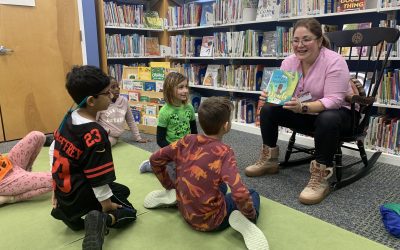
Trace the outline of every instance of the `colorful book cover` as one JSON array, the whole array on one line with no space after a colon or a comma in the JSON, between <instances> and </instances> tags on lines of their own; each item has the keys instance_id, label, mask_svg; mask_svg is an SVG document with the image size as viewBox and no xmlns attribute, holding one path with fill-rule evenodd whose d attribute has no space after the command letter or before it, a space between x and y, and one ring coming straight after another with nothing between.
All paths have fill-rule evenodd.
<instances>
[{"instance_id":1,"label":"colorful book cover","mask_svg":"<svg viewBox=\"0 0 400 250\"><path fill-rule=\"evenodd\" d=\"M146 105L145 108L145 114L148 115L155 115L153 116L157 115L157 106L155 105Z\"/></svg>"},{"instance_id":2,"label":"colorful book cover","mask_svg":"<svg viewBox=\"0 0 400 250\"><path fill-rule=\"evenodd\" d=\"M338 3L338 12L350 11L359 10L364 10L365 8L366 0L350 0L352 1L346 0L339 0Z\"/></svg>"},{"instance_id":3,"label":"colorful book cover","mask_svg":"<svg viewBox=\"0 0 400 250\"><path fill-rule=\"evenodd\" d=\"M202 39L202 43L200 52L200 56L203 57L209 57L213 56L213 46L214 36L204 36Z\"/></svg>"},{"instance_id":4,"label":"colorful book cover","mask_svg":"<svg viewBox=\"0 0 400 250\"><path fill-rule=\"evenodd\" d=\"M213 3L215 2L206 2L202 4L202 9L200 21L200 26L203 26L212 25L214 20L213 7Z\"/></svg>"},{"instance_id":5,"label":"colorful book cover","mask_svg":"<svg viewBox=\"0 0 400 250\"><path fill-rule=\"evenodd\" d=\"M165 78L165 68L159 67L152 67L151 70L151 79L154 80L158 80L163 81Z\"/></svg>"},{"instance_id":6,"label":"colorful book cover","mask_svg":"<svg viewBox=\"0 0 400 250\"><path fill-rule=\"evenodd\" d=\"M151 67L138 67L138 73L139 71L138 78L140 80L151 80Z\"/></svg>"},{"instance_id":7,"label":"colorful book cover","mask_svg":"<svg viewBox=\"0 0 400 250\"><path fill-rule=\"evenodd\" d=\"M149 63L150 68L151 67L157 67L166 68L170 68L170 62L153 62L155 61Z\"/></svg>"},{"instance_id":8,"label":"colorful book cover","mask_svg":"<svg viewBox=\"0 0 400 250\"><path fill-rule=\"evenodd\" d=\"M133 91L128 91L129 99L131 101L140 101L140 91L132 90Z\"/></svg>"},{"instance_id":9,"label":"colorful book cover","mask_svg":"<svg viewBox=\"0 0 400 250\"><path fill-rule=\"evenodd\" d=\"M278 69L280 68L274 67L264 67L263 70L261 83L260 88L261 92L262 91L266 89L271 77L274 70Z\"/></svg>"},{"instance_id":10,"label":"colorful book cover","mask_svg":"<svg viewBox=\"0 0 400 250\"><path fill-rule=\"evenodd\" d=\"M145 56L160 56L160 49L158 37L145 37Z\"/></svg>"},{"instance_id":11,"label":"colorful book cover","mask_svg":"<svg viewBox=\"0 0 400 250\"><path fill-rule=\"evenodd\" d=\"M275 104L282 105L291 99L294 93L301 75L300 73L296 72L287 71L279 69L275 69L272 74L269 82L266 89L267 89L268 95L267 102Z\"/></svg>"},{"instance_id":12,"label":"colorful book cover","mask_svg":"<svg viewBox=\"0 0 400 250\"><path fill-rule=\"evenodd\" d=\"M162 20L159 16L158 12L156 11L149 11L144 14L144 18L146 26L146 27L156 29L162 29L163 25L163 21Z\"/></svg>"},{"instance_id":13,"label":"colorful book cover","mask_svg":"<svg viewBox=\"0 0 400 250\"><path fill-rule=\"evenodd\" d=\"M144 91L156 91L156 82L144 82Z\"/></svg>"},{"instance_id":14,"label":"colorful book cover","mask_svg":"<svg viewBox=\"0 0 400 250\"><path fill-rule=\"evenodd\" d=\"M135 122L140 124L141 120L141 114L140 110L136 109L136 107L131 107L131 111Z\"/></svg>"}]
</instances>

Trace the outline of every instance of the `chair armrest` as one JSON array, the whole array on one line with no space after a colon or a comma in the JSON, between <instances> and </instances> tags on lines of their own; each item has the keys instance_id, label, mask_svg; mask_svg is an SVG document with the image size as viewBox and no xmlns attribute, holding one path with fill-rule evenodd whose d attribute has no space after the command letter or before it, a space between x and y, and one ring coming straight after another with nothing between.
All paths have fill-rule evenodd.
<instances>
[{"instance_id":1,"label":"chair armrest","mask_svg":"<svg viewBox=\"0 0 400 250\"><path fill-rule=\"evenodd\" d=\"M362 105L371 105L375 102L375 98L373 97L368 97L356 95L352 95L354 96L346 96L346 101L350 102L352 105L352 103L356 103Z\"/></svg>"}]
</instances>

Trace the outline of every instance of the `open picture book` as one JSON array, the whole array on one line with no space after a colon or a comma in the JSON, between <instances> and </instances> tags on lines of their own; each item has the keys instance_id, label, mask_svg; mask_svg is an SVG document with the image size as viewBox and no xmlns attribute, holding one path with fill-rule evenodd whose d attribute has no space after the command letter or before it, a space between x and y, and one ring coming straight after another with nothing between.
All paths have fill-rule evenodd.
<instances>
[{"instance_id":1,"label":"open picture book","mask_svg":"<svg viewBox=\"0 0 400 250\"><path fill-rule=\"evenodd\" d=\"M290 101L296 89L298 83L301 77L301 73L282 70L280 69L275 69L272 73L271 77L265 90L268 92L268 97L266 101L273 104L283 105L285 102Z\"/></svg>"}]
</instances>

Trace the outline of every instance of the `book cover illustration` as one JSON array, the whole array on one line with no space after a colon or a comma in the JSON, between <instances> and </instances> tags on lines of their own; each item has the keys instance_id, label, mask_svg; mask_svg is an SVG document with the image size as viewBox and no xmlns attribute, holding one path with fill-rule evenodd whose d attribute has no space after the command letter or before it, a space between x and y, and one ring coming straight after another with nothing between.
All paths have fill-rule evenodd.
<instances>
[{"instance_id":1,"label":"book cover illustration","mask_svg":"<svg viewBox=\"0 0 400 250\"><path fill-rule=\"evenodd\" d=\"M143 86L143 83L139 81L127 79L124 79L122 85L123 86L122 88L126 90L142 90Z\"/></svg>"},{"instance_id":2,"label":"book cover illustration","mask_svg":"<svg viewBox=\"0 0 400 250\"><path fill-rule=\"evenodd\" d=\"M200 25L201 26L203 26L212 25L214 21L214 17L213 6L214 2L206 2L202 4L201 12Z\"/></svg>"},{"instance_id":3,"label":"book cover illustration","mask_svg":"<svg viewBox=\"0 0 400 250\"><path fill-rule=\"evenodd\" d=\"M219 82L218 79L218 72L220 68L220 65L211 65L211 64L207 66L207 68L206 73L204 77L203 84L205 86L210 86L217 87Z\"/></svg>"},{"instance_id":4,"label":"book cover illustration","mask_svg":"<svg viewBox=\"0 0 400 250\"><path fill-rule=\"evenodd\" d=\"M135 122L140 124L141 122L141 111L135 107L131 107L131 111Z\"/></svg>"},{"instance_id":5,"label":"book cover illustration","mask_svg":"<svg viewBox=\"0 0 400 250\"><path fill-rule=\"evenodd\" d=\"M138 67L139 74L138 75L138 79L141 80L151 80L151 67Z\"/></svg>"},{"instance_id":6,"label":"book cover illustration","mask_svg":"<svg viewBox=\"0 0 400 250\"><path fill-rule=\"evenodd\" d=\"M146 105L145 108L145 114L148 115L155 115L153 116L157 115L157 106L155 105Z\"/></svg>"},{"instance_id":7,"label":"book cover illustration","mask_svg":"<svg viewBox=\"0 0 400 250\"><path fill-rule=\"evenodd\" d=\"M145 37L145 56L160 56L160 49L158 37Z\"/></svg>"},{"instance_id":8,"label":"book cover illustration","mask_svg":"<svg viewBox=\"0 0 400 250\"><path fill-rule=\"evenodd\" d=\"M129 99L131 101L140 101L140 91L132 90L133 91L128 91Z\"/></svg>"},{"instance_id":9,"label":"book cover illustration","mask_svg":"<svg viewBox=\"0 0 400 250\"><path fill-rule=\"evenodd\" d=\"M278 69L280 68L274 67L264 67L263 70L262 74L262 78L260 88L261 92L262 91L266 89L269 82L271 78L272 74L274 70Z\"/></svg>"},{"instance_id":10,"label":"book cover illustration","mask_svg":"<svg viewBox=\"0 0 400 250\"><path fill-rule=\"evenodd\" d=\"M213 50L214 36L204 36L202 39L202 43L200 51L200 56L203 57L209 57L213 56Z\"/></svg>"},{"instance_id":11,"label":"book cover illustration","mask_svg":"<svg viewBox=\"0 0 400 250\"><path fill-rule=\"evenodd\" d=\"M149 11L144 14L144 18L146 26L149 28L158 29L162 29L163 25L163 21L162 20L159 16L158 12L156 11Z\"/></svg>"},{"instance_id":12,"label":"book cover illustration","mask_svg":"<svg viewBox=\"0 0 400 250\"><path fill-rule=\"evenodd\" d=\"M165 68L159 67L152 67L151 70L151 79L154 80L158 80L163 81L165 78Z\"/></svg>"},{"instance_id":13,"label":"book cover illustration","mask_svg":"<svg viewBox=\"0 0 400 250\"><path fill-rule=\"evenodd\" d=\"M359 10L364 10L365 8L365 0L350 0L352 1L346 0L339 0L338 3L338 12L350 11Z\"/></svg>"},{"instance_id":14,"label":"book cover illustration","mask_svg":"<svg viewBox=\"0 0 400 250\"><path fill-rule=\"evenodd\" d=\"M156 82L144 82L144 91L156 91Z\"/></svg>"},{"instance_id":15,"label":"book cover illustration","mask_svg":"<svg viewBox=\"0 0 400 250\"><path fill-rule=\"evenodd\" d=\"M294 93L301 75L300 73L296 72L287 71L279 69L275 69L272 74L269 82L266 88L268 95L267 102L280 105L283 105L285 102L290 101Z\"/></svg>"},{"instance_id":16,"label":"book cover illustration","mask_svg":"<svg viewBox=\"0 0 400 250\"><path fill-rule=\"evenodd\" d=\"M152 67L157 67L166 68L170 68L170 62L155 62L153 61L149 63L149 66Z\"/></svg>"}]
</instances>

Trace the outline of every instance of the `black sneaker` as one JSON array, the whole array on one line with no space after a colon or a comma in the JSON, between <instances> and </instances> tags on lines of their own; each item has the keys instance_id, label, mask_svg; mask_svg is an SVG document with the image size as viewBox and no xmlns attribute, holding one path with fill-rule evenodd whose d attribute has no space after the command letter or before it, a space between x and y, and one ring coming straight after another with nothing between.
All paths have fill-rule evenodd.
<instances>
[{"instance_id":1,"label":"black sneaker","mask_svg":"<svg viewBox=\"0 0 400 250\"><path fill-rule=\"evenodd\" d=\"M137 211L136 209L132 207L133 208L122 207L110 212L114 217L115 219L115 224L110 227L115 228L122 228L130 224L136 220L136 215Z\"/></svg>"},{"instance_id":2,"label":"black sneaker","mask_svg":"<svg viewBox=\"0 0 400 250\"><path fill-rule=\"evenodd\" d=\"M45 147L49 147L53 141L54 140L54 136L52 134L48 134L47 133L45 142L43 146Z\"/></svg>"},{"instance_id":3,"label":"black sneaker","mask_svg":"<svg viewBox=\"0 0 400 250\"><path fill-rule=\"evenodd\" d=\"M101 250L104 240L104 236L106 233L106 223L107 217L108 215L99 211L95 210L93 210L88 213L85 218L85 230L86 232L85 237L82 244L82 249L85 250Z\"/></svg>"}]
</instances>

